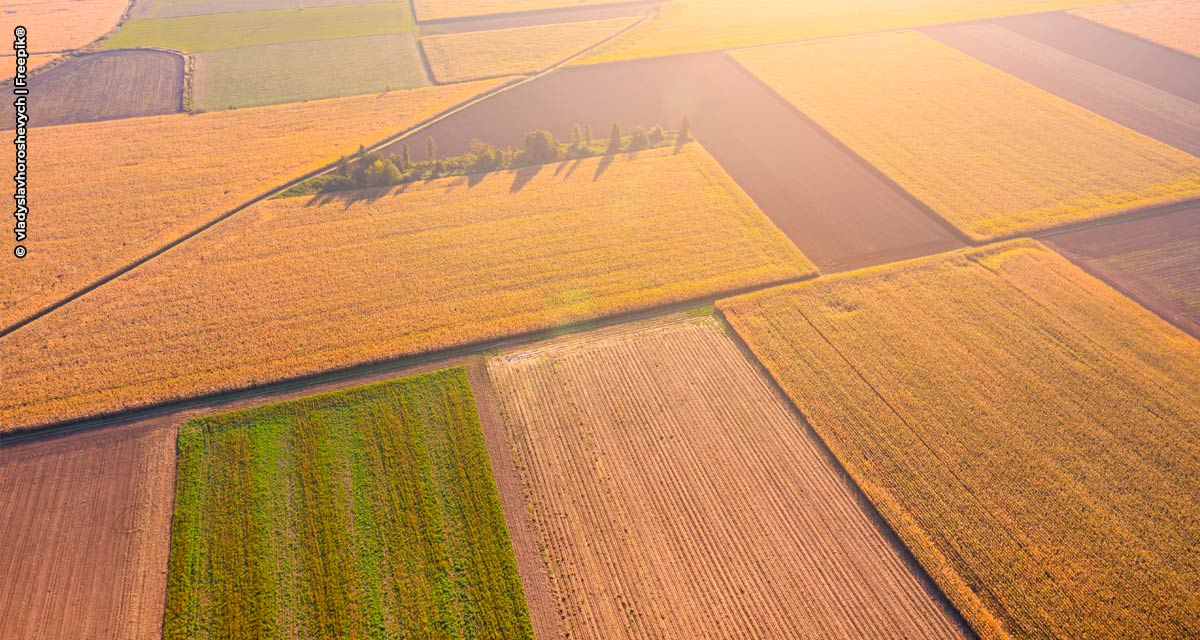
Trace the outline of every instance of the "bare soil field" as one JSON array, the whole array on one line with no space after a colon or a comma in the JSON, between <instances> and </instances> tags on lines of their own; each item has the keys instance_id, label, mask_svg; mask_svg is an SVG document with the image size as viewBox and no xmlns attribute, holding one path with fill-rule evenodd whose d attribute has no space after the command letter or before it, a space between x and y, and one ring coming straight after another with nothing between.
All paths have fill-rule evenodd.
<instances>
[{"instance_id":1,"label":"bare soil field","mask_svg":"<svg viewBox=\"0 0 1200 640\"><path fill-rule=\"evenodd\" d=\"M604 20L627 17L641 17L649 14L661 3L657 0L652 0L647 2L621 2L613 4L583 4L576 6L513 14L488 15L472 17L443 19L424 22L420 24L420 32L422 36L451 34L587 21Z\"/></svg>"},{"instance_id":2,"label":"bare soil field","mask_svg":"<svg viewBox=\"0 0 1200 640\"><path fill-rule=\"evenodd\" d=\"M1200 56L1200 12L1200 3L1193 0L1150 0L1130 4L1123 2L1117 5L1091 7L1072 11L1076 15L1137 36L1196 56Z\"/></svg>"},{"instance_id":3,"label":"bare soil field","mask_svg":"<svg viewBox=\"0 0 1200 640\"><path fill-rule=\"evenodd\" d=\"M1182 329L1200 338L1200 206L1162 215L1114 223L1050 236L1046 242L1088 271L1101 278Z\"/></svg>"},{"instance_id":4,"label":"bare soil field","mask_svg":"<svg viewBox=\"0 0 1200 640\"><path fill-rule=\"evenodd\" d=\"M1128 76L1196 103L1200 103L1200 58L1121 32L1080 17L1064 13L1046 13L998 19L995 23L1073 55Z\"/></svg>"},{"instance_id":5,"label":"bare soil field","mask_svg":"<svg viewBox=\"0 0 1200 640\"><path fill-rule=\"evenodd\" d=\"M683 315L569 336L493 355L487 364L548 566L565 636L572 638L951 638L969 635L937 591L918 574L781 396L742 353L716 317Z\"/></svg>"},{"instance_id":6,"label":"bare soil field","mask_svg":"<svg viewBox=\"0 0 1200 640\"><path fill-rule=\"evenodd\" d=\"M126 50L78 55L30 78L31 107L36 126L44 126L176 113L182 110L184 62L180 55L163 51L143 50ZM13 122L12 101L4 101L0 106L0 122ZM0 92L10 93L10 83L0 84Z\"/></svg>"},{"instance_id":7,"label":"bare soil field","mask_svg":"<svg viewBox=\"0 0 1200 640\"><path fill-rule=\"evenodd\" d=\"M1132 129L1200 157L1200 104L1196 103L1048 45L994 23L966 23L921 29L928 35L990 65Z\"/></svg>"},{"instance_id":8,"label":"bare soil field","mask_svg":"<svg viewBox=\"0 0 1200 640\"><path fill-rule=\"evenodd\" d=\"M175 463L174 428L157 427L94 432L0 448L0 609L0 637L9 638L147 640L161 638Z\"/></svg>"},{"instance_id":9,"label":"bare soil field","mask_svg":"<svg viewBox=\"0 0 1200 640\"><path fill-rule=\"evenodd\" d=\"M615 121L625 129L660 124L675 128L685 114L691 118L695 135L774 223L825 273L939 252L960 246L960 241L908 197L722 54L688 56L564 69L491 98L423 130L409 142L414 152L422 148L427 137L433 137L445 156L466 152L475 138L501 146L518 144L526 131L545 128L561 138L569 138L575 123L589 126L595 138L604 138ZM399 154L399 142L389 151Z\"/></svg>"}]
</instances>

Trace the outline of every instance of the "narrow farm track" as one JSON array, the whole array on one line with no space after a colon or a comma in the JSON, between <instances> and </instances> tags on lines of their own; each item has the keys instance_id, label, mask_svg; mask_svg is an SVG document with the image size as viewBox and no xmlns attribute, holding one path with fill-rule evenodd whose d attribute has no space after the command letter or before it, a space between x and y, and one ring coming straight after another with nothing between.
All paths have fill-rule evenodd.
<instances>
[{"instance_id":1,"label":"narrow farm track","mask_svg":"<svg viewBox=\"0 0 1200 640\"><path fill-rule=\"evenodd\" d=\"M897 549L860 503L853 486L842 478L783 398L743 355L715 317L673 317L643 324L585 333L498 354L487 360L504 419L528 491L567 634L572 638L819 637L959 637L969 634L935 589L912 571L902 550Z\"/></svg>"}]
</instances>

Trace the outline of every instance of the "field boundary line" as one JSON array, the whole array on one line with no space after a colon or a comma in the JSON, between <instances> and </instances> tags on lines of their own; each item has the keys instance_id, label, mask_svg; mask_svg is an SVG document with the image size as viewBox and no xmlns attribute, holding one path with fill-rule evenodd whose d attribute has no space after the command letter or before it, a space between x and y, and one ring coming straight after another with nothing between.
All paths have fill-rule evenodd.
<instances>
[{"instance_id":1,"label":"field boundary line","mask_svg":"<svg viewBox=\"0 0 1200 640\"><path fill-rule=\"evenodd\" d=\"M143 265L237 214L260 202L270 199L310 179L330 173L337 168L338 162L333 161L270 190L207 221L195 228L85 286L1 329L0 339ZM515 78L511 81L489 89L423 120L366 148L367 152L377 151L412 136L453 115L481 103L490 98L545 76L612 39L616 38L650 18L646 16L622 30L601 41L597 42L560 63L532 76Z\"/></svg>"},{"instance_id":2,"label":"field boundary line","mask_svg":"<svg viewBox=\"0 0 1200 640\"><path fill-rule=\"evenodd\" d=\"M585 331L678 312L697 307L715 304L717 300L814 279L819 274L813 273L805 276L772 281L640 309L472 342L450 347L373 360L329 369L316 373L286 378L266 383L146 404L117 411L107 412L40 425L20 427L0 433L0 449L25 442L62 436L77 432L117 426L146 418L159 417L194 409L202 409L240 400L269 396L276 393L328 383L347 381L351 387L356 379L399 371L423 364L487 353L494 350L532 343L566 333Z\"/></svg>"},{"instance_id":3,"label":"field boundary line","mask_svg":"<svg viewBox=\"0 0 1200 640\"><path fill-rule=\"evenodd\" d=\"M1058 13L1093 24L1123 36L1135 38L1171 53L1181 55L1199 61L1200 57L1192 54L1126 31L1111 26L1074 13L1074 11L1085 9L1099 8L1105 5L1078 7L1074 9L1044 12L1037 14L1017 14L1000 18L995 18L991 20L1001 20L1005 18L1014 18L1026 15L1036 15L1048 13ZM1128 2L1120 3L1128 8Z\"/></svg>"},{"instance_id":4,"label":"field boundary line","mask_svg":"<svg viewBox=\"0 0 1200 640\"><path fill-rule=\"evenodd\" d=\"M564 6L506 12L502 12L422 20L416 15L415 3L411 3L413 7L414 22L418 28L425 25L434 26L486 19L495 19L516 18L546 14L588 11L600 8L642 6L655 6L660 7L667 2L661 0L627 0L619 2L608 2L594 5ZM544 23L548 25L563 24L571 22L578 22L578 20L565 20L560 22ZM487 31L500 29L484 29L475 31ZM449 35L447 34L429 34L433 35Z\"/></svg>"},{"instance_id":5,"label":"field boundary line","mask_svg":"<svg viewBox=\"0 0 1200 640\"><path fill-rule=\"evenodd\" d=\"M871 522L887 541L890 546L897 551L905 565L916 575L927 592L937 597L938 603L948 614L967 640L978 640L978 636L954 603L921 564L908 546L879 510L846 467L812 425L808 418L787 393L771 371L758 357L730 322L721 307L715 306L714 314L738 349L802 426L803 431L811 440L822 457L837 473L853 494L857 503L863 508ZM854 365L802 314L812 327L891 410L896 413L894 409L862 375ZM903 422L903 417L896 414Z\"/></svg>"},{"instance_id":6,"label":"field boundary line","mask_svg":"<svg viewBox=\"0 0 1200 640\"><path fill-rule=\"evenodd\" d=\"M1121 222L1128 222L1156 217L1195 207L1200 207L1200 198L1190 198L1170 203L1151 205L1120 212L1100 218L1079 221L1074 223L1052 228L1037 231L998 238L984 244L990 244L1026 237L1038 240L1050 240L1053 236L1100 227Z\"/></svg>"},{"instance_id":7,"label":"field boundary line","mask_svg":"<svg viewBox=\"0 0 1200 640\"><path fill-rule=\"evenodd\" d=\"M969 246L977 246L982 243L970 239L966 234L940 215L925 203L913 195L856 152L780 94L777 90L765 82L728 52L726 51L721 54L742 72L781 102L804 122L809 125L844 154L902 197L961 242Z\"/></svg>"}]
</instances>

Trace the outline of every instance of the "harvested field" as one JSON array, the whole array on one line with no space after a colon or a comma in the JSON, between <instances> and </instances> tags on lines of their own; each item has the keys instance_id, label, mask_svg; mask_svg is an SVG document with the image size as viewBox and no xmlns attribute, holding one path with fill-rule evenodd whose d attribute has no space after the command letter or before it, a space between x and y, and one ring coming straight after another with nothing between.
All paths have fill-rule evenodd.
<instances>
[{"instance_id":1,"label":"harvested field","mask_svg":"<svg viewBox=\"0 0 1200 640\"><path fill-rule=\"evenodd\" d=\"M946 594L983 638L1182 638L1200 635L1200 519L1196 499L1200 488L1200 343L1037 243L1023 240L829 277L797 286L781 287L719 302L720 309Z\"/></svg>"},{"instance_id":2,"label":"harvested field","mask_svg":"<svg viewBox=\"0 0 1200 640\"><path fill-rule=\"evenodd\" d=\"M309 198L290 198L265 201L0 340L0 375L23 392L0 400L0 424L8 428L40 424L416 354L813 275L813 268L697 144L667 149L496 173Z\"/></svg>"},{"instance_id":3,"label":"harvested field","mask_svg":"<svg viewBox=\"0 0 1200 640\"><path fill-rule=\"evenodd\" d=\"M174 467L174 428L148 430L118 429L85 433L0 447L0 550L0 611L0 638L85 638L101 640L156 640L161 637Z\"/></svg>"},{"instance_id":4,"label":"harvested field","mask_svg":"<svg viewBox=\"0 0 1200 640\"><path fill-rule=\"evenodd\" d=\"M917 32L894 32L740 51L733 57L829 132L973 240L987 241L1200 197L1200 158L1170 147L1027 84Z\"/></svg>"},{"instance_id":5,"label":"harvested field","mask_svg":"<svg viewBox=\"0 0 1200 640\"><path fill-rule=\"evenodd\" d=\"M424 22L418 26L422 36L441 35L545 25L608 20L619 18L641 18L655 11L662 2L658 0L636 0L607 4L592 3L532 12L488 15Z\"/></svg>"},{"instance_id":6,"label":"harvested field","mask_svg":"<svg viewBox=\"0 0 1200 640\"><path fill-rule=\"evenodd\" d=\"M1097 0L864 0L857 2L831 2L827 0L758 0L754 2L732 2L728 0L673 0L651 21L607 44L580 60L581 64L605 62L728 49L854 33L875 31L1080 7L1095 4Z\"/></svg>"},{"instance_id":7,"label":"harvested field","mask_svg":"<svg viewBox=\"0 0 1200 640\"><path fill-rule=\"evenodd\" d=\"M993 23L970 23L922 29L924 33L990 65L1129 128L1200 157L1200 105L1106 68L1064 52Z\"/></svg>"},{"instance_id":8,"label":"harvested field","mask_svg":"<svg viewBox=\"0 0 1200 640\"><path fill-rule=\"evenodd\" d=\"M633 24L637 18L618 18L609 20L536 26L438 36L427 36L421 39L434 76L440 82L458 82L471 79L531 73L547 68Z\"/></svg>"},{"instance_id":9,"label":"harvested field","mask_svg":"<svg viewBox=\"0 0 1200 640\"><path fill-rule=\"evenodd\" d=\"M407 3L395 2L322 7L203 15L175 18L129 20L114 36L104 42L104 47L115 48L154 46L187 51L205 51L302 41L406 33L414 31L411 13Z\"/></svg>"},{"instance_id":10,"label":"harvested field","mask_svg":"<svg viewBox=\"0 0 1200 640\"><path fill-rule=\"evenodd\" d=\"M147 50L130 50L78 55L30 78L29 85L33 114L36 126L44 126L173 113L179 112L182 108L184 61L178 54ZM0 102L0 122L13 123L14 115L11 101ZM0 92L11 94L11 83L2 83Z\"/></svg>"},{"instance_id":11,"label":"harvested field","mask_svg":"<svg viewBox=\"0 0 1200 640\"><path fill-rule=\"evenodd\" d=\"M1200 103L1200 59L1104 26L1083 18L1063 13L1048 13L1039 15L1019 16L998 20L997 23L1016 32L1080 58L1110 69L1193 102Z\"/></svg>"},{"instance_id":12,"label":"harvested field","mask_svg":"<svg viewBox=\"0 0 1200 640\"><path fill-rule=\"evenodd\" d=\"M719 53L563 69L505 92L455 114L421 132L410 144L417 151L428 136L434 137L444 155L467 152L474 137L502 146L519 144L525 131L546 129L563 139L569 139L575 122L588 125L597 138L606 135L614 120L628 131L632 126L660 124L674 128L685 113L692 119L693 133L758 205L824 273L944 251L961 246L957 239L899 190L883 180L732 61Z\"/></svg>"},{"instance_id":13,"label":"harvested field","mask_svg":"<svg viewBox=\"0 0 1200 640\"><path fill-rule=\"evenodd\" d=\"M26 62L27 73L42 67L59 58L60 54L35 54L29 56ZM16 60L14 56L10 55L0 56L0 82L6 82L15 76L15 70Z\"/></svg>"},{"instance_id":14,"label":"harvested field","mask_svg":"<svg viewBox=\"0 0 1200 640\"><path fill-rule=\"evenodd\" d=\"M429 85L414 36L410 33L370 36L337 40L316 40L201 52L195 54L196 66L194 104L206 110L263 105L380 92Z\"/></svg>"},{"instance_id":15,"label":"harvested field","mask_svg":"<svg viewBox=\"0 0 1200 640\"><path fill-rule=\"evenodd\" d=\"M1047 240L1050 245L1090 272L1102 278L1133 298L1194 336L1200 338L1200 206L1162 215L1114 223L1050 236Z\"/></svg>"},{"instance_id":16,"label":"harvested field","mask_svg":"<svg viewBox=\"0 0 1200 640\"><path fill-rule=\"evenodd\" d=\"M567 7L573 8L596 5L617 4L628 2L628 0L414 0L414 7L418 21L424 21L519 12L537 11Z\"/></svg>"},{"instance_id":17,"label":"harvested field","mask_svg":"<svg viewBox=\"0 0 1200 640\"><path fill-rule=\"evenodd\" d=\"M904 554L894 546L786 403L743 355L716 318L683 316L573 335L491 356L488 367L547 560L566 638L775 638L962 637L956 619L934 588L913 573Z\"/></svg>"},{"instance_id":18,"label":"harvested field","mask_svg":"<svg viewBox=\"0 0 1200 640\"><path fill-rule=\"evenodd\" d=\"M532 631L466 372L459 368L193 421L181 429L164 638L261 638L466 637L532 638Z\"/></svg>"},{"instance_id":19,"label":"harvested field","mask_svg":"<svg viewBox=\"0 0 1200 640\"><path fill-rule=\"evenodd\" d=\"M116 27L121 17L129 5L129 0L6 0L4 18L6 39L10 41L15 25L25 26L28 31L28 46L30 54L45 53L57 53L80 48L96 40ZM12 53L11 42L7 42L6 51Z\"/></svg>"},{"instance_id":20,"label":"harvested field","mask_svg":"<svg viewBox=\"0 0 1200 640\"><path fill-rule=\"evenodd\" d=\"M1101 24L1195 56L1200 57L1200 40L1197 36L1200 31L1200 3L1193 0L1158 0L1112 6L1096 7L1073 11L1073 14Z\"/></svg>"},{"instance_id":21,"label":"harvested field","mask_svg":"<svg viewBox=\"0 0 1200 640\"><path fill-rule=\"evenodd\" d=\"M132 15L136 18L167 18L214 14L287 9L296 9L298 4L296 0L139 0L135 6ZM303 6L307 8L361 4L375 4L380 0L303 0Z\"/></svg>"},{"instance_id":22,"label":"harvested field","mask_svg":"<svg viewBox=\"0 0 1200 640\"><path fill-rule=\"evenodd\" d=\"M372 144L498 83L484 82L276 107L195 115L175 115L30 129L30 148L60 150L39 156L36 187L39 210L54 212L52 216L30 216L29 254L22 260L9 260L0 283L0 327L8 327L57 302L274 187L353 152L361 144Z\"/></svg>"}]
</instances>

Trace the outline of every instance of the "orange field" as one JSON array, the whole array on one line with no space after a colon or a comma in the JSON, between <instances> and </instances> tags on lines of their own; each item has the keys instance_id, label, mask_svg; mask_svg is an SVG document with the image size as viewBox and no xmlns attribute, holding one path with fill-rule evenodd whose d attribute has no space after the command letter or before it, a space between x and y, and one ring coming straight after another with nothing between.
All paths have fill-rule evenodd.
<instances>
[{"instance_id":1,"label":"orange field","mask_svg":"<svg viewBox=\"0 0 1200 640\"><path fill-rule=\"evenodd\" d=\"M693 313L574 335L494 354L487 365L546 559L565 638L951 638L963 635L939 594L915 575L787 404L745 357L715 317Z\"/></svg>"},{"instance_id":2,"label":"orange field","mask_svg":"<svg viewBox=\"0 0 1200 640\"><path fill-rule=\"evenodd\" d=\"M433 350L812 275L814 269L702 148L695 145L567 162L515 171L429 181L393 188L269 200L240 213L135 270L0 339L0 377L22 393L0 396L0 425L6 428L39 424Z\"/></svg>"},{"instance_id":3,"label":"orange field","mask_svg":"<svg viewBox=\"0 0 1200 640\"><path fill-rule=\"evenodd\" d=\"M22 260L8 260L0 287L0 328L7 327L136 260L214 218L283 183L336 160L340 154L352 153L361 143L372 144L446 108L496 85L498 81L476 83L262 108L189 115L174 115L30 129L29 148L40 152L32 180L34 212L29 221L28 255Z\"/></svg>"},{"instance_id":4,"label":"orange field","mask_svg":"<svg viewBox=\"0 0 1200 640\"><path fill-rule=\"evenodd\" d=\"M1033 241L1016 241L779 287L720 302L720 308L930 574L983 638L1185 638L1200 634L1200 412L1200 343Z\"/></svg>"},{"instance_id":5,"label":"orange field","mask_svg":"<svg viewBox=\"0 0 1200 640\"><path fill-rule=\"evenodd\" d=\"M22 25L28 29L28 45L30 53L58 52L80 48L96 40L117 26L118 22L130 4L129 0L7 0L4 7L6 50L11 45L12 25Z\"/></svg>"}]
</instances>

